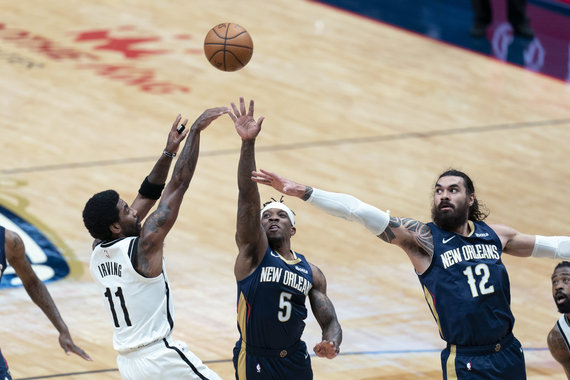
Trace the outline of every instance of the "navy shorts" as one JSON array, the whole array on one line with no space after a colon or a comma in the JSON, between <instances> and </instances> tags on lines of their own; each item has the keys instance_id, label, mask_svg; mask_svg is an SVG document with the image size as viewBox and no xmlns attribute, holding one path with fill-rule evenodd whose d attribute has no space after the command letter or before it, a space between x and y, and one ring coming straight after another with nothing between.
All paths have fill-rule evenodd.
<instances>
[{"instance_id":1,"label":"navy shorts","mask_svg":"<svg viewBox=\"0 0 570 380\"><path fill-rule=\"evenodd\" d=\"M525 380L526 376L524 354L520 343L511 333L497 343L489 346L477 346L465 347L448 344L447 348L442 351L441 358L443 373L443 379L476 380Z\"/></svg>"},{"instance_id":2,"label":"navy shorts","mask_svg":"<svg viewBox=\"0 0 570 380\"><path fill-rule=\"evenodd\" d=\"M0 379L3 380L12 380L12 378L9 371L7 363L0 350Z\"/></svg>"},{"instance_id":3,"label":"navy shorts","mask_svg":"<svg viewBox=\"0 0 570 380\"><path fill-rule=\"evenodd\" d=\"M306 380L313 380L313 375L310 358L305 342L301 341L286 350L260 350L247 346L245 357L245 368L238 368L241 340L234 349L233 361L235 372L236 380L245 380L238 376L245 371L246 380L279 380L285 379ZM283 351L287 351L284 356Z\"/></svg>"}]
</instances>

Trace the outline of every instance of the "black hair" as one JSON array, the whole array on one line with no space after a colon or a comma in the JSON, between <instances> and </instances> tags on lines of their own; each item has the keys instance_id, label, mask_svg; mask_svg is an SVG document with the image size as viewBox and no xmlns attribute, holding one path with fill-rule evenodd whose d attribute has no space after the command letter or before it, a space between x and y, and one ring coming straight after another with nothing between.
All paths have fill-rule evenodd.
<instances>
[{"instance_id":1,"label":"black hair","mask_svg":"<svg viewBox=\"0 0 570 380\"><path fill-rule=\"evenodd\" d=\"M284 196L281 196L280 200L278 201L272 197L271 196L270 200L264 203L263 204L262 209L267 205L273 202L277 202L280 203L285 204L283 200L284 200ZM291 211L294 214L292 215L296 215L294 211L292 210L287 206Z\"/></svg>"},{"instance_id":2,"label":"black hair","mask_svg":"<svg viewBox=\"0 0 570 380\"><path fill-rule=\"evenodd\" d=\"M119 194L113 190L106 190L93 195L87 202L83 211L83 223L93 238L105 241L109 241L113 239L109 226L119 220L119 210L117 206L119 199Z\"/></svg>"},{"instance_id":3,"label":"black hair","mask_svg":"<svg viewBox=\"0 0 570 380\"><path fill-rule=\"evenodd\" d=\"M489 214L488 209L483 205L479 203L475 195L473 205L469 208L469 212L468 219L474 221L481 221L485 219ZM450 176L454 176L461 177L464 181L467 193L469 195L475 194L474 184L468 175L458 170L454 169L448 169L439 176L438 180L443 177Z\"/></svg>"},{"instance_id":4,"label":"black hair","mask_svg":"<svg viewBox=\"0 0 570 380\"><path fill-rule=\"evenodd\" d=\"M554 269L554 271L555 271L560 268L565 267L570 267L570 262L568 261L563 261L559 263L558 263Z\"/></svg>"}]
</instances>

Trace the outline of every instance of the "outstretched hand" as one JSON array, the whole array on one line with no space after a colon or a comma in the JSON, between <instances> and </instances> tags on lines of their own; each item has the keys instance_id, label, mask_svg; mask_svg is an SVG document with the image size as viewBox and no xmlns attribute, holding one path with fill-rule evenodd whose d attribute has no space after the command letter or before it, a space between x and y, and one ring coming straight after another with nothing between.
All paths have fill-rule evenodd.
<instances>
[{"instance_id":1,"label":"outstretched hand","mask_svg":"<svg viewBox=\"0 0 570 380\"><path fill-rule=\"evenodd\" d=\"M273 187L276 190L286 195L300 197L304 195L305 190L305 186L299 184L284 177L282 177L274 173L261 169L258 171L253 171L251 179L255 182Z\"/></svg>"},{"instance_id":2,"label":"outstretched hand","mask_svg":"<svg viewBox=\"0 0 570 380\"><path fill-rule=\"evenodd\" d=\"M213 121L223 114L230 113L229 107L217 107L205 110L194 123L195 124L191 127L196 129L197 131L201 131L211 124L212 120Z\"/></svg>"},{"instance_id":3,"label":"outstretched hand","mask_svg":"<svg viewBox=\"0 0 570 380\"><path fill-rule=\"evenodd\" d=\"M328 341L323 340L323 341L315 345L313 349L315 353L318 357L325 357L329 359L333 359L337 356L339 352L339 348L337 347L336 346L334 342Z\"/></svg>"},{"instance_id":4,"label":"outstretched hand","mask_svg":"<svg viewBox=\"0 0 570 380\"><path fill-rule=\"evenodd\" d=\"M184 119L184 120L180 125L181 133L178 132L179 125L182 115L178 114L173 124L169 133L165 150L171 153L177 153L180 144L188 134L189 130L185 129L188 119Z\"/></svg>"},{"instance_id":5,"label":"outstretched hand","mask_svg":"<svg viewBox=\"0 0 570 380\"><path fill-rule=\"evenodd\" d=\"M229 115L233 121L238 135L244 140L254 140L257 136L259 134L264 117L262 115L256 122L254 118L254 101L250 100L249 108L246 114L244 98L240 96L240 107L239 111L237 107L232 101L231 105L233 110Z\"/></svg>"},{"instance_id":6,"label":"outstretched hand","mask_svg":"<svg viewBox=\"0 0 570 380\"><path fill-rule=\"evenodd\" d=\"M68 332L64 332L59 334L59 341L60 345L68 356L73 353L79 356L88 361L92 361L92 358L82 349L74 344L73 340Z\"/></svg>"}]
</instances>

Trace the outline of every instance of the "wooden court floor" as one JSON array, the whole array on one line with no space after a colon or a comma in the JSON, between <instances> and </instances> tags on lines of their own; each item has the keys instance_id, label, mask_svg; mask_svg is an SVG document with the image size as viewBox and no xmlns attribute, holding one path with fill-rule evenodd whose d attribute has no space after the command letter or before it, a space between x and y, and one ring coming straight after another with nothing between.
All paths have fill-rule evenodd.
<instances>
[{"instance_id":1,"label":"wooden court floor","mask_svg":"<svg viewBox=\"0 0 570 380\"><path fill-rule=\"evenodd\" d=\"M301 0L223 0L115 1L107 0L55 2L27 0L3 3L0 19L0 130L2 164L0 168L0 204L31 221L54 241L70 263L71 275L48 286L76 342L94 358L93 363L65 355L59 347L55 330L21 288L1 290L0 345L16 379L118 379L110 320L88 272L91 239L82 224L81 212L87 199L95 192L114 187L126 200L133 200L139 185L163 149L170 124L179 112L193 121L205 108L228 105L242 96L256 101L256 113L266 117L257 145L257 165L322 189L350 193L393 214L428 221L432 187L437 175L451 166L466 171L474 179L479 199L491 210L488 222L508 224L524 232L548 235L570 235L568 148L570 133L570 89L565 83L320 4ZM322 269L344 333L341 355L333 360L313 358L315 379L441 379L439 352L444 347L409 260L401 251L380 241L358 225L329 217L295 199L284 200L296 212L297 232L292 245ZM174 337L188 342L190 349L225 379L233 379L231 352L237 337L233 269L237 195L236 173L240 142L229 117L215 121L202 135L201 158L177 222L167 240L165 250L175 309ZM546 335L559 316L551 296L550 276L557 261L504 257L511 279L512 306L516 319L514 332L524 346L529 379L564 379L563 371L546 350ZM229 74L212 68L201 52L205 32L220 22L237 22L251 33L255 47L253 58L245 69ZM315 318L309 316L304 337L310 347L321 338ZM278 194L262 187L263 201Z\"/></svg>"}]
</instances>

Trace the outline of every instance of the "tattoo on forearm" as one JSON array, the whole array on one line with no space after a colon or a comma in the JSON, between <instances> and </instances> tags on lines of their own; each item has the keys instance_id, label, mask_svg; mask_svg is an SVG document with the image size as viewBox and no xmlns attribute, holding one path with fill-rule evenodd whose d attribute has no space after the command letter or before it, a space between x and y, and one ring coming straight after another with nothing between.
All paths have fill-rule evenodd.
<instances>
[{"instance_id":1,"label":"tattoo on forearm","mask_svg":"<svg viewBox=\"0 0 570 380\"><path fill-rule=\"evenodd\" d=\"M165 223L171 211L170 207L166 204L162 204L157 208L156 212L152 214L149 218L147 225L150 228L151 232L156 233Z\"/></svg>"},{"instance_id":2,"label":"tattoo on forearm","mask_svg":"<svg viewBox=\"0 0 570 380\"><path fill-rule=\"evenodd\" d=\"M313 188L309 186L306 186L304 195L303 195L301 199L304 201L308 200L310 197L313 191Z\"/></svg>"},{"instance_id":3,"label":"tattoo on forearm","mask_svg":"<svg viewBox=\"0 0 570 380\"><path fill-rule=\"evenodd\" d=\"M400 218L390 217L389 225L388 226L385 230L379 237L383 240L389 243L390 243L394 240L396 236L392 230L393 228L397 228L401 226Z\"/></svg>"}]
</instances>

